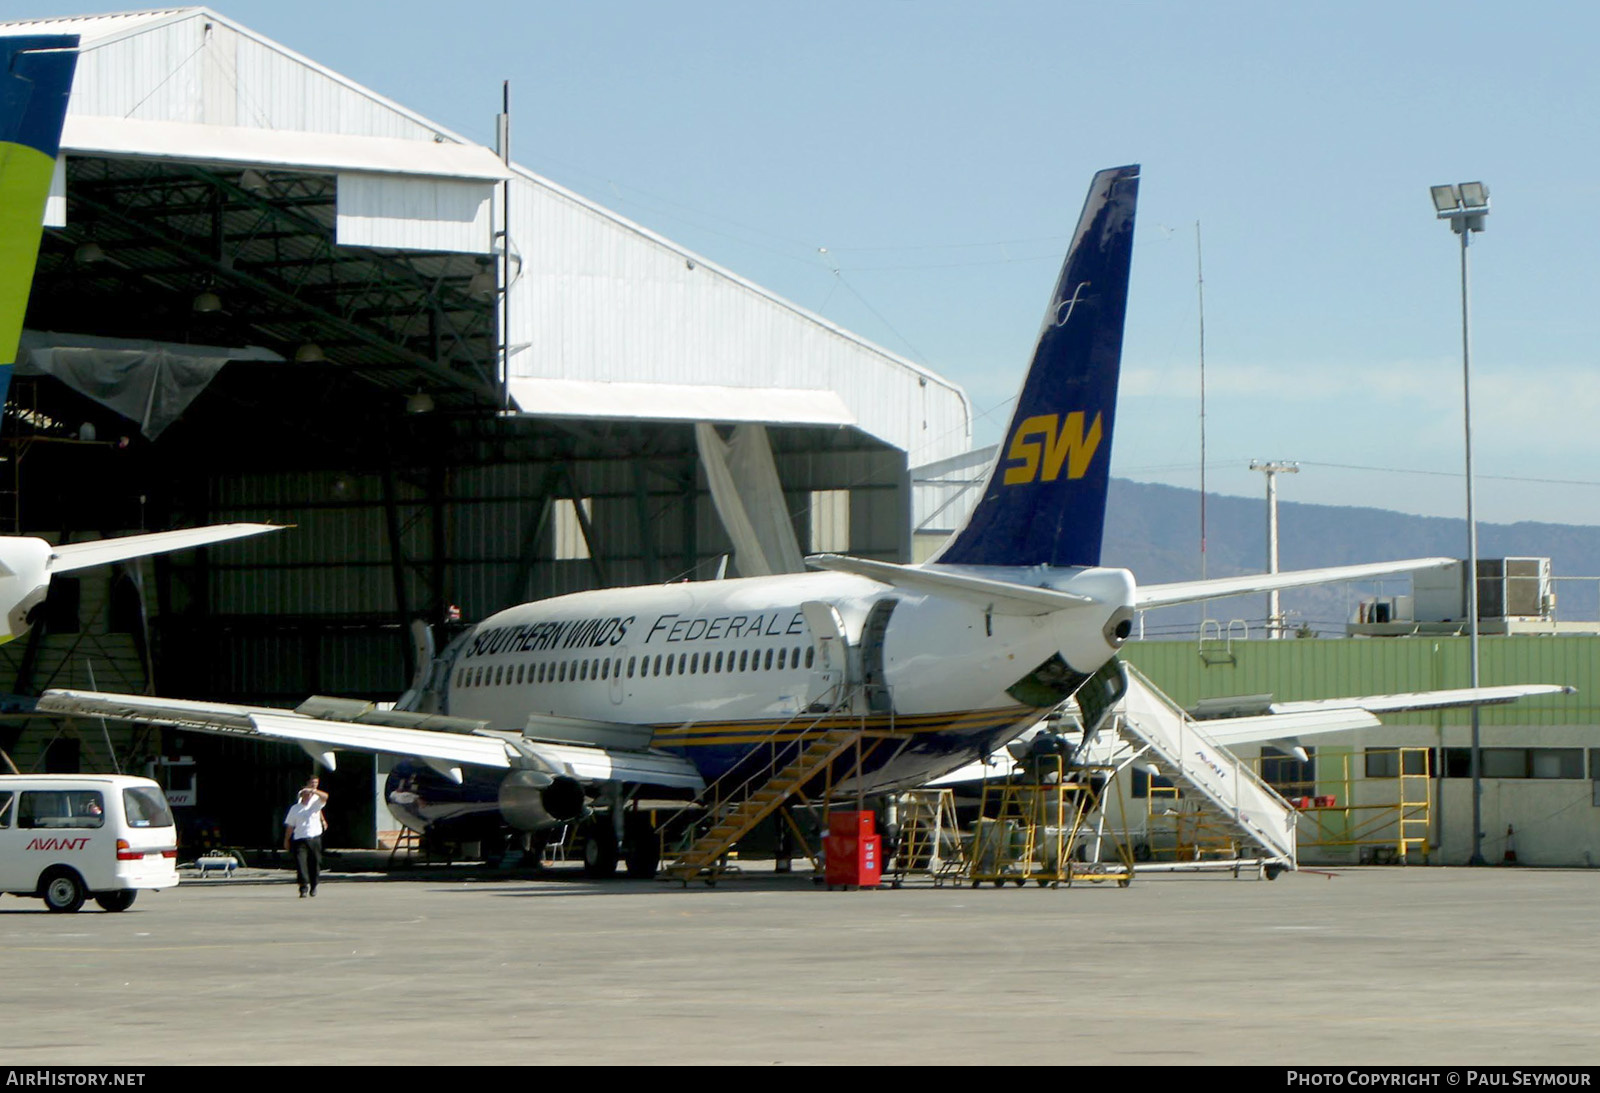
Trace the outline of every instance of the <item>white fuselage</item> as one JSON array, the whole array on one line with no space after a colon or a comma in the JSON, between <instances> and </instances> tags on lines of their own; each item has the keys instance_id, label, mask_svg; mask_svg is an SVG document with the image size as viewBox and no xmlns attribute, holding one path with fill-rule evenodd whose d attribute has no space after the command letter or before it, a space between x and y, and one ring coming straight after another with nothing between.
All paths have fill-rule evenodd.
<instances>
[{"instance_id":1,"label":"white fuselage","mask_svg":"<svg viewBox=\"0 0 1600 1093\"><path fill-rule=\"evenodd\" d=\"M916 776L946 761L928 757L948 751L951 767L1019 731L1037 716L1037 709L1007 691L1056 656L1080 676L1094 673L1121 643L1107 638L1106 620L1132 600L1132 578L1123 570L1083 569L1031 574L1031 582L1095 597L1095 604L1037 615L995 614L975 598L906 591L852 574L825 572L584 592L516 606L496 614L456 641L440 708L451 715L487 720L493 729L522 730L532 714L653 727L655 746L682 751L713 777L744 749L775 731L804 731L814 724L871 717L875 729L921 736Z\"/></svg>"}]
</instances>

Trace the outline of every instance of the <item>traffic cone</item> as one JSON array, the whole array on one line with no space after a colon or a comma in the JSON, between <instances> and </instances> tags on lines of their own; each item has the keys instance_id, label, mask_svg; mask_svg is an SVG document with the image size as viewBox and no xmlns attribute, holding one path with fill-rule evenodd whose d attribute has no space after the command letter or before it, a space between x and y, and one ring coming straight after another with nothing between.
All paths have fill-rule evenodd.
<instances>
[{"instance_id":1,"label":"traffic cone","mask_svg":"<svg viewBox=\"0 0 1600 1093\"><path fill-rule=\"evenodd\" d=\"M1509 824L1505 838L1505 844L1502 864L1512 865L1517 864L1517 860L1515 844L1514 827Z\"/></svg>"}]
</instances>

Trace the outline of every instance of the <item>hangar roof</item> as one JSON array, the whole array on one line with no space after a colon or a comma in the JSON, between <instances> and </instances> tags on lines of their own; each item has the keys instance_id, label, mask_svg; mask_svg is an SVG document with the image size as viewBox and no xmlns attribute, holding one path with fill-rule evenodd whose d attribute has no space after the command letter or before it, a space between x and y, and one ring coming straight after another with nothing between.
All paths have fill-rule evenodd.
<instances>
[{"instance_id":1,"label":"hangar roof","mask_svg":"<svg viewBox=\"0 0 1600 1093\"><path fill-rule=\"evenodd\" d=\"M695 420L714 406L729 407L727 419L813 425L848 423L924 462L956 455L969 445L971 410L960 388L532 172L206 7L0 23L0 32L78 33L82 50L63 141L63 162L29 316L30 328L215 345L264 345L313 372L335 366L399 402L423 394L445 412L492 412L511 400L534 416L570 414L576 405L605 410L607 386L654 391L656 420Z\"/></svg>"}]
</instances>

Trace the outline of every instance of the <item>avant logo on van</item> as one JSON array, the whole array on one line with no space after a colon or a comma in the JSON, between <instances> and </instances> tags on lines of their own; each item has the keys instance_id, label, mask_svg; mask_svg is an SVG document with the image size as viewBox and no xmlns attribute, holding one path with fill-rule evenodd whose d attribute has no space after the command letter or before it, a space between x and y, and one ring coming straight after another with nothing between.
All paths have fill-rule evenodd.
<instances>
[{"instance_id":1,"label":"avant logo on van","mask_svg":"<svg viewBox=\"0 0 1600 1093\"><path fill-rule=\"evenodd\" d=\"M80 850L87 846L90 841L90 837L77 837L73 838L61 837L46 838L42 837L36 837L27 844L26 850L33 851L39 851Z\"/></svg>"},{"instance_id":2,"label":"avant logo on van","mask_svg":"<svg viewBox=\"0 0 1600 1093\"><path fill-rule=\"evenodd\" d=\"M1057 414L1032 416L1024 420L1014 434L1006 456L1008 461L1003 480L1007 486L1041 481L1057 481L1065 462L1068 479L1082 479L1098 449L1102 436L1102 415L1097 413L1086 435L1084 428L1085 412L1073 411L1062 418Z\"/></svg>"}]
</instances>

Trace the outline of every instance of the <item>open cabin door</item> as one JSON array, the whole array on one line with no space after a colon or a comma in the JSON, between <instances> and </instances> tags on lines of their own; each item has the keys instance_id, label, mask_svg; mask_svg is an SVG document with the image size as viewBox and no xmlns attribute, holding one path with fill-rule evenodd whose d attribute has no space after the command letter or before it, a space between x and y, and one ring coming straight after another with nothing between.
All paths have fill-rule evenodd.
<instances>
[{"instance_id":1,"label":"open cabin door","mask_svg":"<svg viewBox=\"0 0 1600 1093\"><path fill-rule=\"evenodd\" d=\"M867 710L872 713L887 713L893 710L892 696L888 686L884 663L884 642L890 618L900 600L893 598L886 598L876 602L870 610L863 628L860 646L861 662L861 680Z\"/></svg>"},{"instance_id":2,"label":"open cabin door","mask_svg":"<svg viewBox=\"0 0 1600 1093\"><path fill-rule=\"evenodd\" d=\"M800 606L811 636L814 651L811 671L807 684L805 709L815 712L824 712L838 706L844 701L848 691L848 675L849 653L842 617L833 605L820 601L806 601Z\"/></svg>"}]
</instances>

